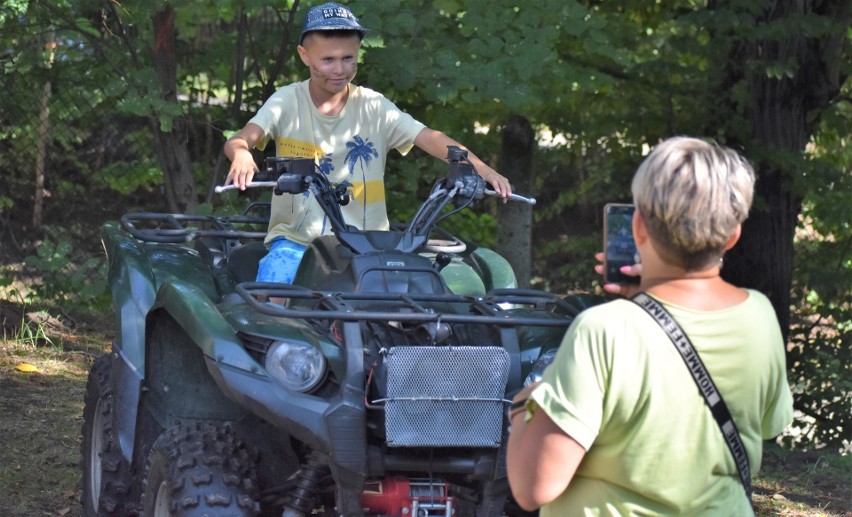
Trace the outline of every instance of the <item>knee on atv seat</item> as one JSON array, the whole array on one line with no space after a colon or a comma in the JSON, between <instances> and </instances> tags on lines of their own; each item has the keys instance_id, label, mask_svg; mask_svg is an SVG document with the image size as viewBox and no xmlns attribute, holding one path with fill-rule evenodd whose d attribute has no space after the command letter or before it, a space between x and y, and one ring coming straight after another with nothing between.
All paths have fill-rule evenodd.
<instances>
[{"instance_id":1,"label":"knee on atv seat","mask_svg":"<svg viewBox=\"0 0 852 517\"><path fill-rule=\"evenodd\" d=\"M267 250L262 241L254 241L242 245L234 249L230 254L227 265L228 270L236 283L255 281L257 274L260 259L266 255Z\"/></svg>"}]
</instances>

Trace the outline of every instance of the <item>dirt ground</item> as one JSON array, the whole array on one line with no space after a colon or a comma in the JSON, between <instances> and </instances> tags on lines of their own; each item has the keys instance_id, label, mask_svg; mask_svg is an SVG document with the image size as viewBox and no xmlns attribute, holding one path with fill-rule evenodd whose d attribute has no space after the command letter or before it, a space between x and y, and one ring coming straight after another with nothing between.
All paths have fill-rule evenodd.
<instances>
[{"instance_id":1,"label":"dirt ground","mask_svg":"<svg viewBox=\"0 0 852 517\"><path fill-rule=\"evenodd\" d=\"M0 348L0 446L0 516L80 516L79 492L80 478L79 460L80 428L82 424L82 404L86 375L93 358L88 355L79 353L57 354L43 354L39 357L28 357L15 354L11 356L3 355L9 351ZM40 372L21 372L15 368L22 364L33 364ZM50 374L41 373L48 370Z\"/></svg>"},{"instance_id":2,"label":"dirt ground","mask_svg":"<svg viewBox=\"0 0 852 517\"><path fill-rule=\"evenodd\" d=\"M79 456L84 389L88 370L94 360L109 344L109 336L86 325L65 321L36 319L40 333L23 333L15 322L27 321L27 316L0 301L0 321L3 325L0 343L0 516L76 517L81 515ZM755 502L758 516L794 516L852 517L852 464L849 457L826 451L792 452L773 445L766 448L763 471L755 484Z\"/></svg>"}]
</instances>

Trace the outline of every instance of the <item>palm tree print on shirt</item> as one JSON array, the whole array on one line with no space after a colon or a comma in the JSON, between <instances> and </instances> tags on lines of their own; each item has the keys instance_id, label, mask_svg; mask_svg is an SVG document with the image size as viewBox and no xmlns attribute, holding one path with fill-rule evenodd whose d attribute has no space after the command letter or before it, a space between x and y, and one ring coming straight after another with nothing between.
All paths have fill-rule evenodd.
<instances>
[{"instance_id":1,"label":"palm tree print on shirt","mask_svg":"<svg viewBox=\"0 0 852 517\"><path fill-rule=\"evenodd\" d=\"M334 171L334 167L331 153L319 158L319 162L316 167L317 171L326 176L330 174ZM310 195L310 190L306 190L302 193L303 197L302 203L307 202ZM327 216L324 215L323 218L321 234L325 233L327 222ZM301 231L302 228L305 221L304 217L303 217L296 231Z\"/></svg>"},{"instance_id":2,"label":"palm tree print on shirt","mask_svg":"<svg viewBox=\"0 0 852 517\"><path fill-rule=\"evenodd\" d=\"M331 153L321 157L317 166L317 170L323 175L327 176L334 171L334 166L332 161L332 157ZM324 235L328 218L325 214L323 217L322 229L321 233Z\"/></svg>"},{"instance_id":3,"label":"palm tree print on shirt","mask_svg":"<svg viewBox=\"0 0 852 517\"><path fill-rule=\"evenodd\" d=\"M377 158L379 155L373 143L368 140L362 139L360 135L355 135L352 140L346 143L348 151L343 162L348 165L350 176L354 174L355 165L359 163L361 168L364 194L363 209L363 216L362 229L366 229L367 188L366 175L366 169L373 158Z\"/></svg>"},{"instance_id":4,"label":"palm tree print on shirt","mask_svg":"<svg viewBox=\"0 0 852 517\"><path fill-rule=\"evenodd\" d=\"M334 166L332 161L332 157L331 153L321 157L317 166L317 170L324 175L327 176L334 171Z\"/></svg>"}]
</instances>

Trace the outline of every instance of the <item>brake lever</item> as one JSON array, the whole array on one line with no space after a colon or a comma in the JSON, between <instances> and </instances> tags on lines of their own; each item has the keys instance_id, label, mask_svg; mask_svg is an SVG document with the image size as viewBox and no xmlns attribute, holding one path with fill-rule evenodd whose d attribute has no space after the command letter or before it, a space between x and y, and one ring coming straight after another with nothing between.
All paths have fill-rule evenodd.
<instances>
[{"instance_id":1,"label":"brake lever","mask_svg":"<svg viewBox=\"0 0 852 517\"><path fill-rule=\"evenodd\" d=\"M506 197L505 197L493 190L489 189L485 189L484 194L489 196L498 197L502 199L507 199L526 203L532 205L536 205L536 199L532 197L527 197L523 196L513 193Z\"/></svg>"}]
</instances>

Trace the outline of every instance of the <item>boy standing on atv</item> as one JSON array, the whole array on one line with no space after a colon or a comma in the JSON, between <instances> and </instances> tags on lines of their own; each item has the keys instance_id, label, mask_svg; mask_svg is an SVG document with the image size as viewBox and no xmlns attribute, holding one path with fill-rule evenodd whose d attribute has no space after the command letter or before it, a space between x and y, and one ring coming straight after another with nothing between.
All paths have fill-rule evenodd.
<instances>
[{"instance_id":1,"label":"boy standing on atv","mask_svg":"<svg viewBox=\"0 0 852 517\"><path fill-rule=\"evenodd\" d=\"M339 4L330 2L310 8L306 17L298 48L299 57L311 72L308 80L284 86L271 96L242 130L226 142L223 150L232 163L226 181L243 190L258 170L250 149L255 146L262 148L271 140L275 140L277 156L315 159L320 172L327 175L332 183L347 181L352 184L352 201L341 209L347 223L368 230L386 230L389 226L385 200L384 173L386 153L395 148L404 156L414 145L438 159L445 159L448 146L463 146L445 134L427 127L399 109L380 93L351 83L357 72L357 61L362 39L367 31L349 9ZM310 195L273 195L269 232L265 240L269 252L260 262L257 281L291 283L307 245L316 237L330 232L323 212ZM469 151L468 158L482 177L503 197L512 193L508 180Z\"/></svg>"}]
</instances>

